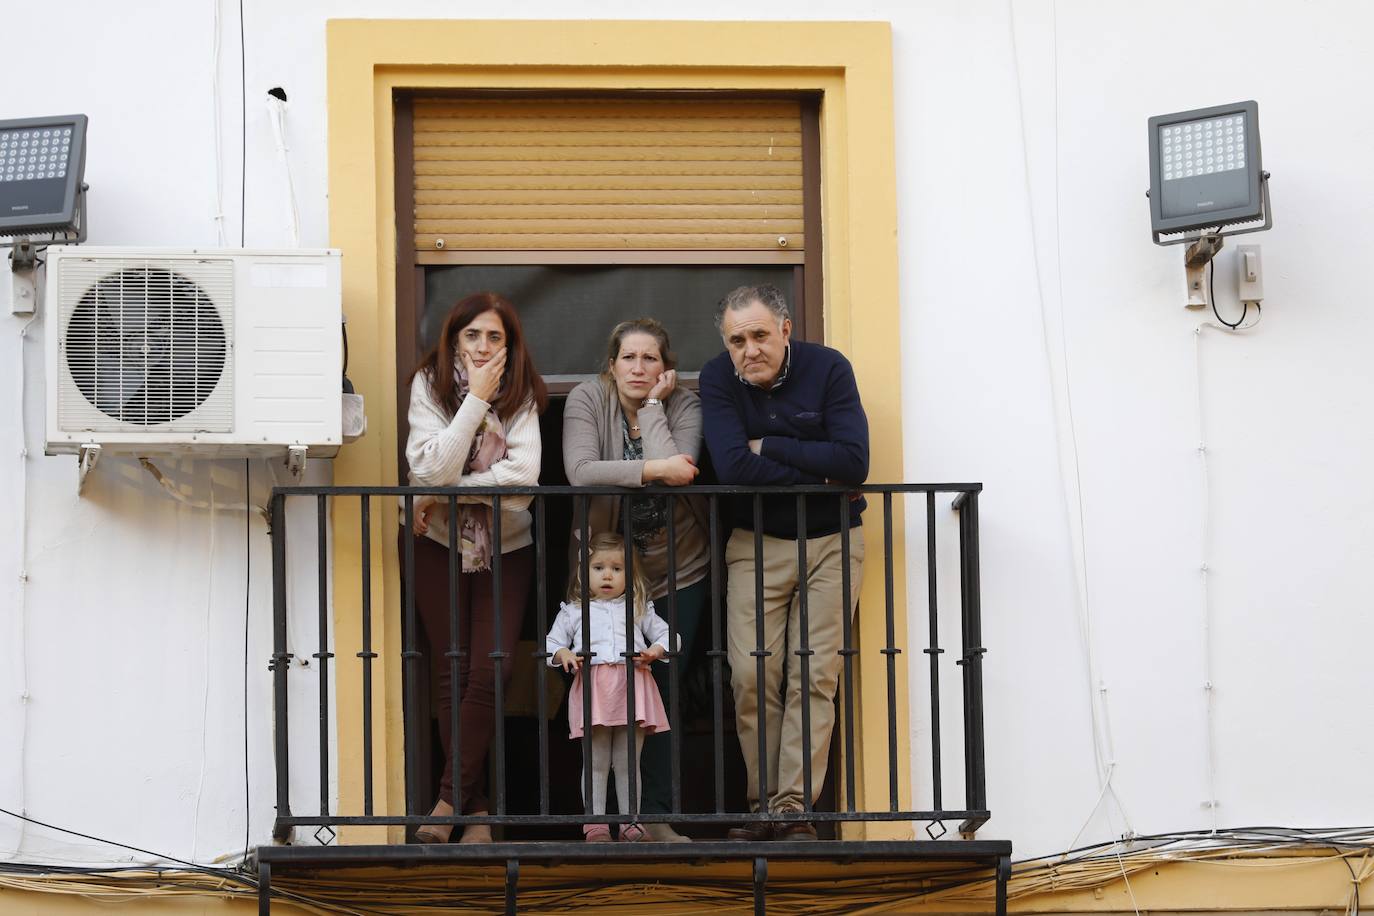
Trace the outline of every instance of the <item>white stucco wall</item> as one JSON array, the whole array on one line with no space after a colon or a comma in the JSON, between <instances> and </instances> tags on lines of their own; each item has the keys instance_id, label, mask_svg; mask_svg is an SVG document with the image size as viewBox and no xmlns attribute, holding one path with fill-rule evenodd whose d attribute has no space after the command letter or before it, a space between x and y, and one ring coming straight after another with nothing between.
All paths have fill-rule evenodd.
<instances>
[{"instance_id":1,"label":"white stucco wall","mask_svg":"<svg viewBox=\"0 0 1374 916\"><path fill-rule=\"evenodd\" d=\"M1218 824L1366 824L1374 814L1361 781L1374 749L1361 715L1374 680L1362 656L1374 633L1360 562L1374 547L1370 488L1371 330L1362 252L1371 244L1370 123L1355 110L1374 69L1359 45L1374 16L1352 2L957 3L702 2L690 6L605 1L582 9L600 18L887 19L894 27L907 479L982 481L982 557L990 822L982 835L1012 838L1020 857L1110 836L1210 826L1201 559L1210 560L1213 777ZM20 319L8 316L8 283L0 283L0 347L12 381L0 403L6 521L0 528L0 806L75 829L202 862L242 847L244 515L189 509L166 498L134 462L106 459L79 499L74 459L42 457L42 319L26 344L27 458L20 458ZM198 247L216 244L212 2L109 5L87 1L6 13L0 53L14 71L43 77L0 107L0 118L77 111L90 114L91 243ZM1265 165L1272 172L1276 228L1245 240L1263 244L1267 309L1262 325L1243 336L1203 333L1200 387L1193 357L1198 314L1184 311L1181 252L1149 243L1145 132L1148 115L1247 98L1259 100ZM273 85L288 91L291 157L305 246L327 245L324 21L337 16L486 17L491 8L468 2L262 2L245 2L247 111L245 239L254 248L287 244L287 215L264 97ZM267 841L273 807L270 710L270 557L262 523L253 520L248 702L253 843ZM240 238L238 5L224 2L220 71L225 236ZM0 818L0 856L36 861L122 861L130 856ZM318 797L310 756L316 670L292 669L299 802ZM198 499L243 502L243 462L164 465ZM911 653L918 807L927 803L925 657ZM314 582L301 565L293 585L292 651L314 652ZM909 594L913 638L925 634L924 531L913 503ZM941 513L944 646L957 645L951 522ZM511 17L569 18L578 8L552 1L507 3ZM1199 403L1204 405L1211 485L1205 502L1197 448ZM1224 304L1233 296L1233 246L1220 259L1216 291ZM313 544L313 519L293 518L293 544ZM947 709L957 711L953 654L945 656ZM252 500L264 499L269 471L254 462ZM26 529L29 582L18 580ZM1211 523L1211 547L1202 545L1204 505ZM1112 793L1098 780L1111 758ZM945 803L958 802L951 768Z\"/></svg>"},{"instance_id":2,"label":"white stucco wall","mask_svg":"<svg viewBox=\"0 0 1374 916\"><path fill-rule=\"evenodd\" d=\"M0 404L7 520L0 535L4 660L0 667L0 805L50 823L180 858L208 861L244 848L245 611L248 607L247 710L252 844L269 841L275 796L268 659L272 645L271 547L263 519L237 511L195 509L172 500L133 459L104 458L78 498L75 458L43 456L44 318L34 322L25 345L26 459L19 457L20 331L26 319L9 316L9 272L0 284L0 336L12 382ZM19 26L0 34L0 56L27 72L48 74L25 100L5 103L0 118L84 111L92 120L87 168L91 244L179 247L214 246L218 242L212 80L214 4L77 4L4 15ZM250 63L250 81L275 80L255 91L248 110L247 245L284 246L289 238L282 177L264 104L266 88L291 81L294 66L312 71L317 98L292 108L291 131L300 128L303 150L294 161L303 246L326 246L322 25L311 56L266 49L272 7L263 3L257 25L262 65ZM317 626L313 566L292 563L290 649L309 660L292 666L293 799L318 799L317 729ZM239 244L240 126L237 5L225 3L223 15L222 87L225 233L230 246ZM93 844L0 816L0 857L56 863L146 860L145 856ZM192 499L225 505L245 503L245 461L159 462L159 468ZM289 543L313 558L315 539L313 505L302 503L289 519ZM266 460L254 460L248 502L265 505L275 470ZM314 462L305 480L328 483L329 462ZM28 539L27 588L19 580L24 524ZM251 565L247 557L245 522L251 530ZM19 517L25 478L28 512ZM53 66L59 52L74 65Z\"/></svg>"},{"instance_id":3,"label":"white stucco wall","mask_svg":"<svg viewBox=\"0 0 1374 916\"><path fill-rule=\"evenodd\" d=\"M1372 129L1350 112L1349 93L1374 77L1359 40L1372 23L1365 7L1351 3L1032 3L931 4L895 21L898 109L908 467L913 479L983 480L983 552L990 835L1011 835L1021 855L1065 848L1088 819L1100 792L1089 708L1097 698L1102 756L1115 761L1112 789L1080 840L1212 826L1212 793L1220 826L1354 824L1371 813L1358 776L1374 750L1368 731L1354 726L1374 685L1363 657L1370 638L1369 591L1359 559L1371 548L1369 458L1371 320L1360 283L1374 183L1362 166ZM1267 302L1262 325L1243 335L1193 331L1206 316L1185 310L1181 251L1149 243L1146 119L1151 115L1248 98L1259 100L1265 165L1272 175L1275 228L1240 240L1262 244ZM1213 786L1209 789L1202 562L1210 567ZM1216 293L1224 308L1235 301L1235 251L1230 246L1217 261ZM1211 486L1204 492L1199 457L1198 405L1203 409ZM1203 548L1204 511L1210 521L1210 546Z\"/></svg>"}]
</instances>

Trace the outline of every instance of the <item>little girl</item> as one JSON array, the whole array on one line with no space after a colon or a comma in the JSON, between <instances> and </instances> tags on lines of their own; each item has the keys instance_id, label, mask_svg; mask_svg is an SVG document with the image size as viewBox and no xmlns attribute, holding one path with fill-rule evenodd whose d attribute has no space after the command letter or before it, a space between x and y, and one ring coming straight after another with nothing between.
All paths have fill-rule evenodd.
<instances>
[{"instance_id":1,"label":"little girl","mask_svg":"<svg viewBox=\"0 0 1374 916\"><path fill-rule=\"evenodd\" d=\"M588 595L590 632L584 648L583 637L581 562L576 562L567 600L561 607L547 637L546 651L552 654L548 664L576 673L569 698L570 738L584 738L584 787L588 754L591 759L592 813L605 814L608 770L614 769L622 813L637 814L637 799L630 799L627 759L627 680L625 666L626 637L624 539L616 533L599 533L590 539ZM647 666L666 656L669 625L655 613L639 562L634 563L634 711L635 717L634 766L638 785L638 762L645 735L669 730L668 717ZM590 714L583 707L583 658L575 653L585 650L594 653L590 661ZM582 828L588 842L606 842L611 840L609 825L592 823ZM619 840L636 843L647 838L646 830L636 822L620 827ZM584 737L584 723L589 726L589 734Z\"/></svg>"}]
</instances>

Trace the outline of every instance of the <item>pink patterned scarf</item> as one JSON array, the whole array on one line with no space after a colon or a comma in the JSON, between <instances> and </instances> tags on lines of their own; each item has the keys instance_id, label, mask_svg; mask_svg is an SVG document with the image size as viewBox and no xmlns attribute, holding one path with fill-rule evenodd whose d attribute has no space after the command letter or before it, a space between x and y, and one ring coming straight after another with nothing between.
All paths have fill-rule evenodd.
<instances>
[{"instance_id":1,"label":"pink patterned scarf","mask_svg":"<svg viewBox=\"0 0 1374 916\"><path fill-rule=\"evenodd\" d=\"M463 573L490 570L492 553L492 507L481 503L460 503L459 508L459 539L461 546ZM491 408L477 427L464 469L464 474L486 471L508 454L504 428L495 410ZM459 361L456 370L459 404L468 395L470 384L465 369Z\"/></svg>"}]
</instances>

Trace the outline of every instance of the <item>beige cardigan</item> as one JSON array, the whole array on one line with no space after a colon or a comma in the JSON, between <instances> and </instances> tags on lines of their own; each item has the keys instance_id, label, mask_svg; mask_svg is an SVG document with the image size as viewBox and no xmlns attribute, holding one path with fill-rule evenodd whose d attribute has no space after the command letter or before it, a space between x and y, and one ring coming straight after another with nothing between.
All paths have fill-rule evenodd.
<instances>
[{"instance_id":1,"label":"beige cardigan","mask_svg":"<svg viewBox=\"0 0 1374 916\"><path fill-rule=\"evenodd\" d=\"M567 478L574 486L616 486L640 488L644 462L623 460L622 412L619 400L600 378L580 383L567 397L563 419L563 456ZM701 403L696 393L678 386L662 406L643 406L638 413L645 461L683 454L699 459L702 435ZM703 579L709 567L709 533L706 499L699 495L684 493L677 497L676 585L680 589ZM588 531L594 532L617 530L622 501L616 495L590 498ZM581 531L580 500L573 508L573 551ZM652 583L650 598L661 598L667 591L667 579Z\"/></svg>"},{"instance_id":2,"label":"beige cardigan","mask_svg":"<svg viewBox=\"0 0 1374 916\"><path fill-rule=\"evenodd\" d=\"M422 486L532 486L538 483L542 454L539 420L533 402L527 402L504 426L508 454L485 472L463 472L477 428L490 409L490 404L469 393L452 416L436 401L424 373L418 373L413 380L408 415L409 431L406 448L410 484ZM500 552L504 554L532 544L530 496L502 497ZM449 539L446 500L441 500L441 511L431 512L427 536L447 548ZM492 497L459 497L457 501L491 504ZM416 499L417 510L427 498ZM403 509L400 522L404 525Z\"/></svg>"}]
</instances>

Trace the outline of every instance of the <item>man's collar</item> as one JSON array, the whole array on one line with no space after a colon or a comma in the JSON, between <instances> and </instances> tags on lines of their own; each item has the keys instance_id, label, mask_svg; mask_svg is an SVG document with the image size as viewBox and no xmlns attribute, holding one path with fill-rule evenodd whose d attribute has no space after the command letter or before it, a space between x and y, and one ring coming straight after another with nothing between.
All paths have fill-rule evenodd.
<instances>
[{"instance_id":1,"label":"man's collar","mask_svg":"<svg viewBox=\"0 0 1374 916\"><path fill-rule=\"evenodd\" d=\"M780 370L772 384L768 389L764 389L760 386L748 380L736 370L736 376L739 381L748 386L757 388L761 390L774 390L780 387L787 379L790 370L791 346L789 341L785 351L784 360Z\"/></svg>"}]
</instances>

